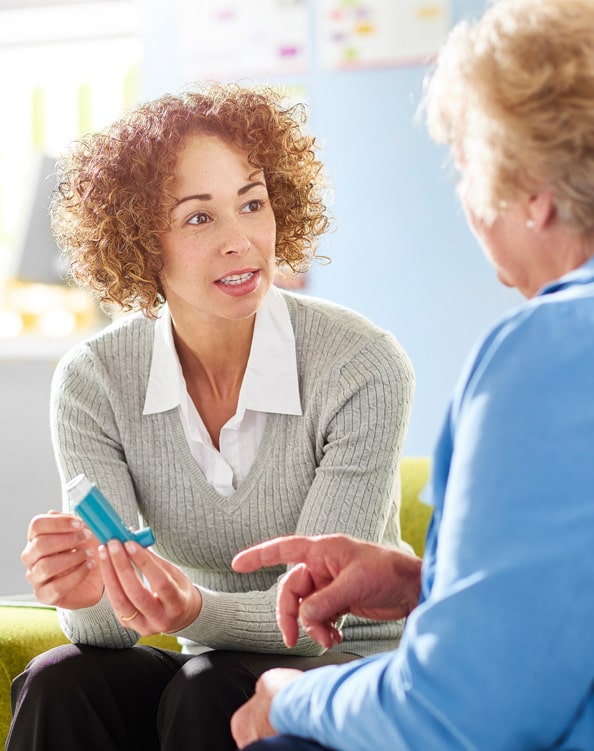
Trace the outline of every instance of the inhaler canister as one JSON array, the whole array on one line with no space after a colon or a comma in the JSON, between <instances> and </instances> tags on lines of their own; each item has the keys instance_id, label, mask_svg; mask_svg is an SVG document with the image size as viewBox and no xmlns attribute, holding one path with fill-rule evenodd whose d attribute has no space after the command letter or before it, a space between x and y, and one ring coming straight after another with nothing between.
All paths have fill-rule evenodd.
<instances>
[{"instance_id":1,"label":"inhaler canister","mask_svg":"<svg viewBox=\"0 0 594 751\"><path fill-rule=\"evenodd\" d=\"M66 489L69 497L73 503L75 512L87 525L103 545L112 539L116 539L123 543L127 541L134 541L144 547L148 547L154 544L155 540L152 530L148 527L133 532L128 528L97 486L88 479L83 473L74 478L67 484Z\"/></svg>"}]
</instances>

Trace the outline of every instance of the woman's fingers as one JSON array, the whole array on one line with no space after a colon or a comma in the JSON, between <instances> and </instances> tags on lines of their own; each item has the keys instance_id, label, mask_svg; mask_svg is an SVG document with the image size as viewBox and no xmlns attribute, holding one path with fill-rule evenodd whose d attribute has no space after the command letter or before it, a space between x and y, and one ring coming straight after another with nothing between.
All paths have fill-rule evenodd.
<instances>
[{"instance_id":1,"label":"woman's fingers","mask_svg":"<svg viewBox=\"0 0 594 751\"><path fill-rule=\"evenodd\" d=\"M95 563L83 554L72 559L72 566L58 576L38 582L32 573L28 571L25 576L30 583L37 599L41 602L51 605L69 607L64 600L65 595L71 594L80 586L84 585L89 576L89 569L94 567ZM85 602L83 606L93 604L90 602ZM73 600L72 606L76 605Z\"/></svg>"},{"instance_id":2,"label":"woman's fingers","mask_svg":"<svg viewBox=\"0 0 594 751\"><path fill-rule=\"evenodd\" d=\"M84 525L82 521L71 516L55 514L37 515L31 522L28 529L27 543L21 554L21 559L26 567L30 568L43 557L50 556L77 548L87 546L92 538L92 534Z\"/></svg>"},{"instance_id":3,"label":"woman's fingers","mask_svg":"<svg viewBox=\"0 0 594 751\"><path fill-rule=\"evenodd\" d=\"M88 569L93 563L93 555L91 551L86 548L79 547L51 555L46 555L41 557L27 569L26 576L27 580L34 586L40 586L58 577L63 577L82 566Z\"/></svg>"},{"instance_id":4,"label":"woman's fingers","mask_svg":"<svg viewBox=\"0 0 594 751\"><path fill-rule=\"evenodd\" d=\"M175 566L134 542L127 542L124 546L115 539L100 548L99 555L106 589L113 607L122 624L143 634L175 631L185 627L197 617L201 604L200 595L187 577Z\"/></svg>"},{"instance_id":5,"label":"woman's fingers","mask_svg":"<svg viewBox=\"0 0 594 751\"><path fill-rule=\"evenodd\" d=\"M57 533L66 532L73 529L81 529L84 525L83 521L77 517L67 514L63 514L52 510L45 514L40 514L33 517L30 522L28 528L28 540L36 536L42 534Z\"/></svg>"},{"instance_id":6,"label":"woman's fingers","mask_svg":"<svg viewBox=\"0 0 594 751\"><path fill-rule=\"evenodd\" d=\"M27 543L21 554L21 560L28 569L33 568L40 560L76 550L83 550L88 549L93 550L94 546L91 542L92 536L89 530L85 529L57 534L47 534L36 537L29 541Z\"/></svg>"},{"instance_id":7,"label":"woman's fingers","mask_svg":"<svg viewBox=\"0 0 594 751\"><path fill-rule=\"evenodd\" d=\"M28 539L20 557L27 570L25 576L31 585L37 599L50 605L61 605L65 602L64 598L70 599L76 596L76 588L84 582L94 565L94 553L96 544L90 532L79 519L66 514L51 511L47 514L38 515L31 520L28 530Z\"/></svg>"},{"instance_id":8,"label":"woman's fingers","mask_svg":"<svg viewBox=\"0 0 594 751\"><path fill-rule=\"evenodd\" d=\"M108 543L99 547L98 555L105 588L114 611L123 625L140 631L146 624L145 613L147 608L145 603L144 607L140 607L140 602L146 593L145 587L136 570L132 565L120 542L113 540Z\"/></svg>"}]
</instances>

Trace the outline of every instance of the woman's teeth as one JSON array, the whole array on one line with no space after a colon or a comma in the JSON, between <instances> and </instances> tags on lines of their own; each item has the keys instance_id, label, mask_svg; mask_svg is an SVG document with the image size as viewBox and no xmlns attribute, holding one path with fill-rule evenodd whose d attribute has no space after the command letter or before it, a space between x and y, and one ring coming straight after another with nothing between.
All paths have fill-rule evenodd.
<instances>
[{"instance_id":1,"label":"woman's teeth","mask_svg":"<svg viewBox=\"0 0 594 751\"><path fill-rule=\"evenodd\" d=\"M238 285L243 283L250 279L254 274L254 272L249 272L244 274L238 275L232 275L222 278L220 281L221 284L230 285Z\"/></svg>"}]
</instances>

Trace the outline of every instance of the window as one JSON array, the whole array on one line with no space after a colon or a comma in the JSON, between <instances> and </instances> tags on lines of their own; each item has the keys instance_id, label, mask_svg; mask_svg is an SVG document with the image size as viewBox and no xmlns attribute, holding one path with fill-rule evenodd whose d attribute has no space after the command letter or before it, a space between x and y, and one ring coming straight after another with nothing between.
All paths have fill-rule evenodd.
<instances>
[{"instance_id":1,"label":"window","mask_svg":"<svg viewBox=\"0 0 594 751\"><path fill-rule=\"evenodd\" d=\"M128 0L62 2L58 6L42 0L0 0L0 97L2 116L0 120L0 277L9 274L14 263L29 196L34 184L40 154L55 158L73 139L84 133L105 126L136 100L138 94L142 47L140 16L141 3Z\"/></svg>"}]
</instances>

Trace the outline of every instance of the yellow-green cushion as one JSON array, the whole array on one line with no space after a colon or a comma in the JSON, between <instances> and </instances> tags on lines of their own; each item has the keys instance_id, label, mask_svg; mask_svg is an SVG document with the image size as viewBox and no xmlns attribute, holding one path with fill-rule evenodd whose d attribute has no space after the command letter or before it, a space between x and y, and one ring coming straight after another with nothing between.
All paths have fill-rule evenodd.
<instances>
[{"instance_id":1,"label":"yellow-green cushion","mask_svg":"<svg viewBox=\"0 0 594 751\"><path fill-rule=\"evenodd\" d=\"M60 628L56 611L52 608L17 605L0 606L0 742L4 745L10 722L10 685L13 678L20 673L32 658L46 650L67 642ZM419 495L428 478L430 462L426 457L405 457L401 464L402 494L401 524L403 537L413 548L418 556L422 556L426 529L431 513L430 509L419 500ZM163 635L143 638L141 642L172 649L179 649L175 637Z\"/></svg>"},{"instance_id":2,"label":"yellow-green cushion","mask_svg":"<svg viewBox=\"0 0 594 751\"><path fill-rule=\"evenodd\" d=\"M418 556L422 557L424 551L425 537L431 515L432 509L420 500L419 495L428 481L430 468L430 460L426 457L404 457L401 462L401 471L402 495L400 520L401 518L401 532L403 539L411 545Z\"/></svg>"}]
</instances>

